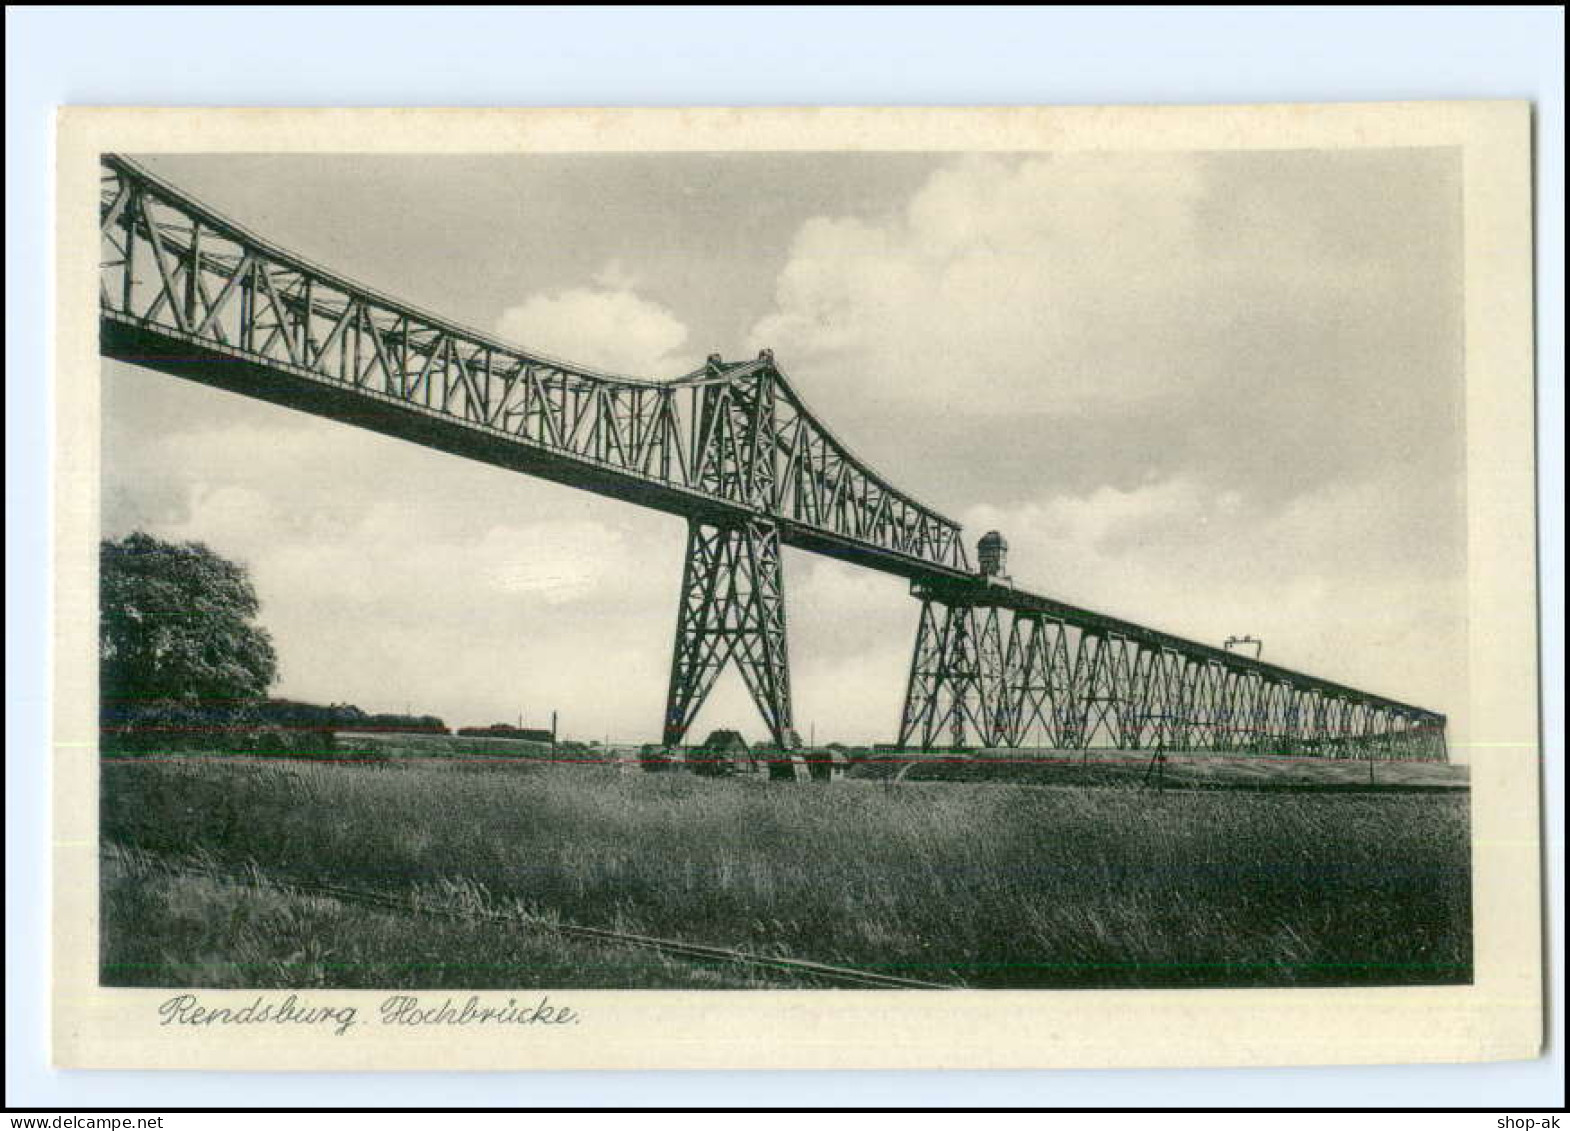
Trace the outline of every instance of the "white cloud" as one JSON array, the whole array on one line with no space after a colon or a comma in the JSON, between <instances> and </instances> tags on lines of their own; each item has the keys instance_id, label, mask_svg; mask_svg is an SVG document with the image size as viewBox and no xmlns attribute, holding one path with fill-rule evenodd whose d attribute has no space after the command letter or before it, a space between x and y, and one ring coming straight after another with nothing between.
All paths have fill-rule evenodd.
<instances>
[{"instance_id":1,"label":"white cloud","mask_svg":"<svg viewBox=\"0 0 1570 1131\"><path fill-rule=\"evenodd\" d=\"M198 539L247 565L262 601L261 621L274 635L280 651L280 695L355 702L368 709L402 709L406 701L459 725L513 716L519 695L542 709L582 701L604 677L638 684L606 701L598 724L641 735L657 726L664 676L632 676L666 645L675 597L680 553L636 555L629 547L626 531L595 519L525 515L510 523L457 522L442 530L398 502L338 501L304 538L287 503L242 486L193 490L186 521L147 527L153 535L173 540Z\"/></svg>"},{"instance_id":2,"label":"white cloud","mask_svg":"<svg viewBox=\"0 0 1570 1131\"><path fill-rule=\"evenodd\" d=\"M819 217L802 226L777 286L776 308L753 328L753 346L775 346L786 362L829 371L888 397L914 395L931 407L981 391L996 412L1044 393L1070 403L1143 396L1174 379L1160 339L1185 319L1184 333L1205 333L1222 315L1194 300L1193 274L1203 268L1193 217L1204 183L1193 157L1157 156L1013 162L995 158L967 158L934 175L902 212L882 223Z\"/></svg>"},{"instance_id":3,"label":"white cloud","mask_svg":"<svg viewBox=\"0 0 1570 1131\"><path fill-rule=\"evenodd\" d=\"M959 512L970 540L996 526L1011 539L1013 576L1031 590L1216 644L1235 632L1265 637L1268 659L1459 715L1465 698L1462 540L1456 487L1458 348L1446 164L1399 156L1320 163L1283 155L1217 158L1198 154L1085 154L1041 159L962 157L939 171L901 208L880 218L816 217L801 226L777 284L773 309L754 324L752 347L772 346L820 412L854 441L864 433L898 483L925 475L940 500L997 500ZM870 634L860 654L888 669L881 634Z\"/></svg>"},{"instance_id":4,"label":"white cloud","mask_svg":"<svg viewBox=\"0 0 1570 1131\"><path fill-rule=\"evenodd\" d=\"M678 352L689 336L688 328L668 309L635 293L637 281L616 261L610 262L595 275L592 287L580 287L531 295L520 304L509 307L499 317L496 327L498 335L519 345L561 359L620 374L644 377L671 377L690 367Z\"/></svg>"},{"instance_id":5,"label":"white cloud","mask_svg":"<svg viewBox=\"0 0 1570 1131\"><path fill-rule=\"evenodd\" d=\"M500 593L533 594L552 606L569 604L601 593L609 586L620 585L633 557L621 533L595 521L567 521L492 528L474 549L474 559L486 563L486 574Z\"/></svg>"}]
</instances>

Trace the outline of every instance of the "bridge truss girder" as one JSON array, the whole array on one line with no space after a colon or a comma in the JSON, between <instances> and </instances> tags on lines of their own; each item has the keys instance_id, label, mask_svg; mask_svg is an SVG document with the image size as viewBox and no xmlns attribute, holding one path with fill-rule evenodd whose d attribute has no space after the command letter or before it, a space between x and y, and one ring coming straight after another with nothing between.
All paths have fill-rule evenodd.
<instances>
[{"instance_id":1,"label":"bridge truss girder","mask_svg":"<svg viewBox=\"0 0 1570 1131\"><path fill-rule=\"evenodd\" d=\"M484 449L496 463L527 463L532 472L680 515L755 515L780 522L786 542L906 576L925 568L970 571L959 525L891 485L818 420L767 351L744 363L712 358L696 371L664 382L619 376L545 357L423 311L334 274L247 231L125 158L107 154L101 162L99 299L103 350L107 355L465 454Z\"/></svg>"},{"instance_id":2,"label":"bridge truss girder","mask_svg":"<svg viewBox=\"0 0 1570 1131\"><path fill-rule=\"evenodd\" d=\"M1302 680L1267 675L1246 663L1233 667L1211 654L1191 653L1097 628L1083 628L1053 617L929 590L920 593L922 605L898 738L901 747L927 749L990 747L1084 750L1097 747L1157 751L1205 750L1257 755L1445 761L1444 718L1421 710L1361 699Z\"/></svg>"}]
</instances>

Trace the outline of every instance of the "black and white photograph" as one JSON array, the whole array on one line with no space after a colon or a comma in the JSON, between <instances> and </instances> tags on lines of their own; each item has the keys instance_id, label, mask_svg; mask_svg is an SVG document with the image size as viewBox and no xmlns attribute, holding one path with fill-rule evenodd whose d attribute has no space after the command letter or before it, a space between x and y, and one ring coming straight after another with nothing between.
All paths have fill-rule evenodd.
<instances>
[{"instance_id":1,"label":"black and white photograph","mask_svg":"<svg viewBox=\"0 0 1570 1131\"><path fill-rule=\"evenodd\" d=\"M473 114L92 112L66 124L62 163L63 467L57 876L64 1061L87 1065L388 1068L1013 1066L1488 1059L1520 1048L1538 1014L1529 837L1501 835L1533 796L1533 688L1500 659L1533 594L1501 582L1523 566L1518 414L1522 228L1516 221L1524 105L1217 111L553 111Z\"/></svg>"},{"instance_id":2,"label":"black and white photograph","mask_svg":"<svg viewBox=\"0 0 1570 1131\"><path fill-rule=\"evenodd\" d=\"M645 154L484 157L103 154L101 169L102 527L100 589L102 981L109 985L218 988L1135 988L1468 983L1472 974L1467 748L1448 733L1465 691L1462 290L1459 152L1455 148L1157 154Z\"/></svg>"}]
</instances>

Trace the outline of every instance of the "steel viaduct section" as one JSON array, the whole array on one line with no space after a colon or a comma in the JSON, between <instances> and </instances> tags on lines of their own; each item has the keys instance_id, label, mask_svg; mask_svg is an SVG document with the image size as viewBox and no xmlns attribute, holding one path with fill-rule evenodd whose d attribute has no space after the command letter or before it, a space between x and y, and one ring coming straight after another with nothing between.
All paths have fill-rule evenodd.
<instances>
[{"instance_id":1,"label":"steel viaduct section","mask_svg":"<svg viewBox=\"0 0 1570 1131\"><path fill-rule=\"evenodd\" d=\"M778 747L797 745L792 723L781 546L792 546L904 577L923 604L899 737L900 744L1122 746L1445 759L1444 716L1025 592L970 567L958 524L900 491L860 460L812 413L768 352L741 364L713 357L695 372L664 383L613 375L530 353L360 286L265 241L125 158L107 154L101 161L100 327L102 355L682 516L689 527L663 738L678 744L725 665L736 663Z\"/></svg>"}]
</instances>

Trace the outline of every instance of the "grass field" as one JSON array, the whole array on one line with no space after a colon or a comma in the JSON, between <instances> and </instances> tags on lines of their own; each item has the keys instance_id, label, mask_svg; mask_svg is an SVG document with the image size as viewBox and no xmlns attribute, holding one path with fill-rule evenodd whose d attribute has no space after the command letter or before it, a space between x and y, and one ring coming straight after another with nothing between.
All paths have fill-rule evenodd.
<instances>
[{"instance_id":1,"label":"grass field","mask_svg":"<svg viewBox=\"0 0 1570 1131\"><path fill-rule=\"evenodd\" d=\"M416 884L406 889L408 913L371 908L278 885L259 869L231 881L169 867L160 858L114 846L103 853L103 913L115 932L105 943L105 982L118 985L253 988L626 988L778 988L792 984L785 976L675 958L642 949L563 938L547 929L521 929L472 916L432 917L415 913L420 905L473 906L474 891L449 884Z\"/></svg>"},{"instance_id":2,"label":"grass field","mask_svg":"<svg viewBox=\"0 0 1570 1131\"><path fill-rule=\"evenodd\" d=\"M1420 761L1377 761L1291 756L1170 752L1158 773L1162 788L1179 789L1339 790L1360 791L1467 789L1470 783L1467 765ZM1041 751L1000 749L979 751L958 760L919 754L914 763L898 754L880 755L854 770L853 777L887 778L910 765L903 780L972 782L995 781L1037 785L1124 786L1159 780L1149 750Z\"/></svg>"},{"instance_id":3,"label":"grass field","mask_svg":"<svg viewBox=\"0 0 1570 1131\"><path fill-rule=\"evenodd\" d=\"M460 761L354 764L208 758L106 760L102 774L102 977L106 984L221 986L687 987L810 984L562 938L547 927L553 919L978 987L1356 985L1466 982L1472 970L1466 793L1361 794L1033 787L1008 784L790 784L620 773L611 768ZM278 886L277 880L325 881L408 899L409 911L357 908ZM518 925L419 915L420 901L518 913ZM239 881L181 873L191 863L245 874Z\"/></svg>"}]
</instances>

